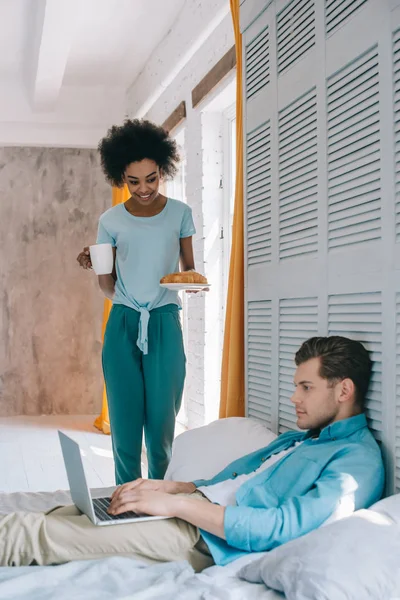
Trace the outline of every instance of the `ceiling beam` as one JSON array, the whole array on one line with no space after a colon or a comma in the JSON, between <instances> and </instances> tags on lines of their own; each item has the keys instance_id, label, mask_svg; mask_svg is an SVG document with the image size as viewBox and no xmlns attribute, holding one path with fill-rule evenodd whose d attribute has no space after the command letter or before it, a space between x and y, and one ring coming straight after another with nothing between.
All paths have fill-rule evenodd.
<instances>
[{"instance_id":1,"label":"ceiling beam","mask_svg":"<svg viewBox=\"0 0 400 600\"><path fill-rule=\"evenodd\" d=\"M186 105L185 101L182 101L163 123L162 126L168 133L171 133L173 129L174 129L180 124L181 124L186 117Z\"/></svg>"},{"instance_id":2,"label":"ceiling beam","mask_svg":"<svg viewBox=\"0 0 400 600\"><path fill-rule=\"evenodd\" d=\"M139 75L127 91L127 98L128 116L136 118L144 117L178 75L185 67L208 38L218 27L221 22L229 15L230 9L228 0L186 0L184 5L175 23L169 32L155 49Z\"/></svg>"},{"instance_id":3,"label":"ceiling beam","mask_svg":"<svg viewBox=\"0 0 400 600\"><path fill-rule=\"evenodd\" d=\"M79 0L36 0L33 4L34 16L31 42L27 48L27 74L32 108L37 111L51 111L55 107L62 84L73 37L80 19Z\"/></svg>"},{"instance_id":4,"label":"ceiling beam","mask_svg":"<svg viewBox=\"0 0 400 600\"><path fill-rule=\"evenodd\" d=\"M195 108L236 66L236 49L234 45L214 66L192 91L192 107Z\"/></svg>"}]
</instances>

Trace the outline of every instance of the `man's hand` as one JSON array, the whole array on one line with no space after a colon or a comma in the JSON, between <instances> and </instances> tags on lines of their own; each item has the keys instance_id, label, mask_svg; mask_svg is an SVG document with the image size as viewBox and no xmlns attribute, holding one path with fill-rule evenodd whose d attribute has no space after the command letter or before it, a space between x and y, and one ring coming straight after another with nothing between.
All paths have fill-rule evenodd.
<instances>
[{"instance_id":1,"label":"man's hand","mask_svg":"<svg viewBox=\"0 0 400 600\"><path fill-rule=\"evenodd\" d=\"M192 493L196 490L196 486L193 483L177 482L162 480L151 480L138 478L134 481L119 486L114 492L112 496L112 500L117 500L121 495L128 491L155 491L170 494L177 494L184 493L188 494Z\"/></svg>"},{"instance_id":2,"label":"man's hand","mask_svg":"<svg viewBox=\"0 0 400 600\"><path fill-rule=\"evenodd\" d=\"M113 499L107 511L113 515L117 515L129 511L144 515L172 517L178 518L213 534L225 540L224 521L225 507L217 505L191 497L150 490L145 490L138 486L133 490L121 485L121 490L119 495Z\"/></svg>"},{"instance_id":3,"label":"man's hand","mask_svg":"<svg viewBox=\"0 0 400 600\"><path fill-rule=\"evenodd\" d=\"M118 497L112 499L108 511L112 515L117 515L128 511L132 511L140 515L175 517L175 505L176 499L173 495L163 492L151 490L142 490L138 488L131 490L127 489L120 493Z\"/></svg>"}]
</instances>

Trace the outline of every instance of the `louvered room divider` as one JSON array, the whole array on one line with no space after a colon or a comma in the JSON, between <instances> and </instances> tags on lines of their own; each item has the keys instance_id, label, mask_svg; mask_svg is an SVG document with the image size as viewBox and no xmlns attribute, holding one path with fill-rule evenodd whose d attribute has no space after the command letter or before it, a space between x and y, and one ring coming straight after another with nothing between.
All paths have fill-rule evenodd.
<instances>
[{"instance_id":1,"label":"louvered room divider","mask_svg":"<svg viewBox=\"0 0 400 600\"><path fill-rule=\"evenodd\" d=\"M314 335L341 334L362 341L371 352L375 367L366 406L369 425L384 449L388 475L387 491L400 491L400 0L241 0L241 28L243 35L244 83L245 197L246 377L246 414L260 420L277 433L296 428L295 412L290 399L293 393L294 353L305 339Z\"/></svg>"}]
</instances>

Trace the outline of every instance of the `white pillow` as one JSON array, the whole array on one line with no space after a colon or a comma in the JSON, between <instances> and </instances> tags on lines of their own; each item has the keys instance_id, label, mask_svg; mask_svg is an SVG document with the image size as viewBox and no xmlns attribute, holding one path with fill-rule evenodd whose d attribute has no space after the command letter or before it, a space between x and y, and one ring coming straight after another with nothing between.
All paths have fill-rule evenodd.
<instances>
[{"instance_id":1,"label":"white pillow","mask_svg":"<svg viewBox=\"0 0 400 600\"><path fill-rule=\"evenodd\" d=\"M400 526L400 494L396 494L379 501L370 507L370 510L374 511L387 516L395 523Z\"/></svg>"},{"instance_id":2,"label":"white pillow","mask_svg":"<svg viewBox=\"0 0 400 600\"><path fill-rule=\"evenodd\" d=\"M231 417L217 420L205 426L184 432L175 439L173 446L172 458L164 479L176 481L192 481L198 479L208 479L214 476L234 460L266 446L277 437L261 423L252 419L241 417Z\"/></svg>"},{"instance_id":3,"label":"white pillow","mask_svg":"<svg viewBox=\"0 0 400 600\"><path fill-rule=\"evenodd\" d=\"M399 596L400 584L400 526L396 524L387 515L371 510L359 510L352 516L314 531L309 534L276 548L258 561L246 566L240 571L239 576L251 582L258 583L262 581L269 587L284 593L286 600L394 600Z\"/></svg>"}]
</instances>

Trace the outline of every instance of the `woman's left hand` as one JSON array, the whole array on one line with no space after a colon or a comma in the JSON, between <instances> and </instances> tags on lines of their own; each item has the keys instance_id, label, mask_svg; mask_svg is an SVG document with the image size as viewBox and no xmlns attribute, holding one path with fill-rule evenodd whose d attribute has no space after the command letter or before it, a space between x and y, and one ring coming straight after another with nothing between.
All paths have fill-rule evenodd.
<instances>
[{"instance_id":1,"label":"woman's left hand","mask_svg":"<svg viewBox=\"0 0 400 600\"><path fill-rule=\"evenodd\" d=\"M198 290L186 290L184 291L188 294L196 294L200 292L208 292L210 288L206 287L204 289Z\"/></svg>"},{"instance_id":2,"label":"woman's left hand","mask_svg":"<svg viewBox=\"0 0 400 600\"><path fill-rule=\"evenodd\" d=\"M128 511L132 511L140 515L161 516L174 517L174 504L177 497L164 492L139 490L140 489L127 490L111 501L108 512L113 515L117 515Z\"/></svg>"}]
</instances>

